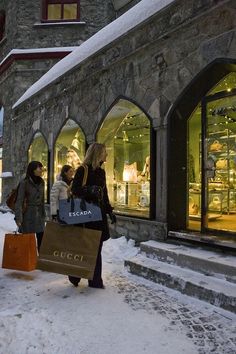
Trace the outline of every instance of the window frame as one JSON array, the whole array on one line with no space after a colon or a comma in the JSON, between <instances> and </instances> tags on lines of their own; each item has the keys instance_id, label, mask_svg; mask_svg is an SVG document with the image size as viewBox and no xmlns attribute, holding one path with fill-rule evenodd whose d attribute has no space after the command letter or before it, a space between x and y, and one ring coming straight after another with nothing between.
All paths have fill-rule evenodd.
<instances>
[{"instance_id":1,"label":"window frame","mask_svg":"<svg viewBox=\"0 0 236 354\"><path fill-rule=\"evenodd\" d=\"M80 0L42 0L42 17L41 22L46 23L69 22L79 22L80 20ZM72 3L77 3L77 18L75 19L63 19L64 5L70 4L74 4ZM52 20L48 19L48 5L50 4L57 4L61 5L61 19L56 20Z\"/></svg>"}]
</instances>

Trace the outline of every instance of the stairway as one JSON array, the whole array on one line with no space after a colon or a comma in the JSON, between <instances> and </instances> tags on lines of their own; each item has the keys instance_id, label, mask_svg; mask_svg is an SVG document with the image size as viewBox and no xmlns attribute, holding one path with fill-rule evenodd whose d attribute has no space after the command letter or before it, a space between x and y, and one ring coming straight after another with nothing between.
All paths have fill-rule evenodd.
<instances>
[{"instance_id":1,"label":"stairway","mask_svg":"<svg viewBox=\"0 0 236 354\"><path fill-rule=\"evenodd\" d=\"M130 259L125 260L125 265L129 272L133 274L138 275L165 286L179 291L184 294L194 297L229 311L236 313L236 257L217 251L210 251L195 247L179 245L154 241L148 241L140 243L140 251L138 255Z\"/></svg>"}]
</instances>

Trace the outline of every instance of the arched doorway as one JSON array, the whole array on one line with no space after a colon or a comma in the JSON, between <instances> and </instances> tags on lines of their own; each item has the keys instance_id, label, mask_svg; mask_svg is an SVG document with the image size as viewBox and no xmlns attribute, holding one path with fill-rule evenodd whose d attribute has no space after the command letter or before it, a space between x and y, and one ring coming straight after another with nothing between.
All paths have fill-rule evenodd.
<instances>
[{"instance_id":1,"label":"arched doorway","mask_svg":"<svg viewBox=\"0 0 236 354\"><path fill-rule=\"evenodd\" d=\"M119 99L113 106L105 118L97 134L97 141L106 144L108 155L108 159L105 166L109 196L116 213L138 217L147 218L151 218L154 212L153 199L154 183L153 171L155 163L155 152L152 130L150 121L147 115L135 104L125 99Z\"/></svg>"},{"instance_id":2,"label":"arched doorway","mask_svg":"<svg viewBox=\"0 0 236 354\"><path fill-rule=\"evenodd\" d=\"M48 197L49 181L49 154L48 145L44 137L40 131L36 132L30 145L28 151L28 162L33 161L40 161L43 165L44 169L44 173L43 177L45 182L45 193L47 203L49 199Z\"/></svg>"},{"instance_id":3,"label":"arched doorway","mask_svg":"<svg viewBox=\"0 0 236 354\"><path fill-rule=\"evenodd\" d=\"M86 145L85 136L83 132L75 121L68 119L62 128L55 142L54 153L54 179L55 181L61 170L62 166L66 164L71 165L75 169L77 169L84 157Z\"/></svg>"},{"instance_id":4,"label":"arched doorway","mask_svg":"<svg viewBox=\"0 0 236 354\"><path fill-rule=\"evenodd\" d=\"M170 163L168 169L168 224L170 230L186 230L223 235L227 234L233 235L236 230L236 75L234 66L225 64L214 64L206 72L198 77L192 87L186 91L173 111L169 123L169 134L170 140L169 151ZM199 91L193 99L194 86ZM202 80L205 75L205 84ZM196 103L193 108L194 98ZM195 98L199 98L198 103Z\"/></svg>"}]
</instances>

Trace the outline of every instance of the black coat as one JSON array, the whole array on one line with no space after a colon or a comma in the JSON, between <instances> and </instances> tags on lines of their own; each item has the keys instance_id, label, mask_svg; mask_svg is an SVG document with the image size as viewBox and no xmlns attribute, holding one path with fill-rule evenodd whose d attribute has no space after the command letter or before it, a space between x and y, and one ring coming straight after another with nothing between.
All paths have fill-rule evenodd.
<instances>
[{"instance_id":1,"label":"black coat","mask_svg":"<svg viewBox=\"0 0 236 354\"><path fill-rule=\"evenodd\" d=\"M103 197L100 205L102 213L102 221L98 221L86 223L86 227L102 231L102 241L108 240L110 236L108 223L106 214L109 214L113 209L110 204L106 184L106 178L105 171L99 167L94 170L91 165L88 165L88 175L86 185L88 186L92 186L94 185L102 187L103 191ZM73 181L71 190L73 195L79 197L83 197L83 192L82 185L84 174L84 167L80 166L77 170Z\"/></svg>"}]
</instances>

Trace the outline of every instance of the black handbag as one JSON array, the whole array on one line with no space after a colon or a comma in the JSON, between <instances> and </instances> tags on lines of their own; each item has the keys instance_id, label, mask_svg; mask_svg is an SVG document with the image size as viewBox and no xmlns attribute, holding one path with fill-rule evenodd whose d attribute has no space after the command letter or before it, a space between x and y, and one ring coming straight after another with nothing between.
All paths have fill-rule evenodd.
<instances>
[{"instance_id":1,"label":"black handbag","mask_svg":"<svg viewBox=\"0 0 236 354\"><path fill-rule=\"evenodd\" d=\"M84 173L82 185L81 190L81 197L85 199L88 202L92 202L96 204L101 205L101 204L103 197L103 187L95 185L86 185L88 173L88 167L85 163L84 165L82 165L84 169Z\"/></svg>"}]
</instances>

